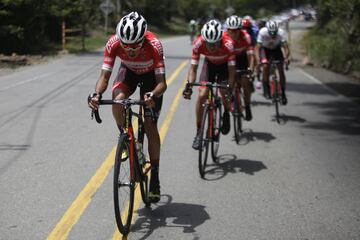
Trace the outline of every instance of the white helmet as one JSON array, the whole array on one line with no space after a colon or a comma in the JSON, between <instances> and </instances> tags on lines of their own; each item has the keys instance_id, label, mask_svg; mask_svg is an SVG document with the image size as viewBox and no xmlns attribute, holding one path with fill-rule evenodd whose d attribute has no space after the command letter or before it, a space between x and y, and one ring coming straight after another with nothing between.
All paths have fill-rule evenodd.
<instances>
[{"instance_id":1,"label":"white helmet","mask_svg":"<svg viewBox=\"0 0 360 240\"><path fill-rule=\"evenodd\" d=\"M122 18L117 26L116 30L116 34L121 41L122 42L126 44L131 44L140 42L143 38L147 29L147 23L144 17L136 12L132 12Z\"/></svg>"},{"instance_id":2,"label":"white helmet","mask_svg":"<svg viewBox=\"0 0 360 240\"><path fill-rule=\"evenodd\" d=\"M247 19L251 21L252 22L253 22L253 18L249 15L247 15L242 18Z\"/></svg>"},{"instance_id":3,"label":"white helmet","mask_svg":"<svg viewBox=\"0 0 360 240\"><path fill-rule=\"evenodd\" d=\"M266 27L269 33L269 34L273 36L277 34L278 30L278 23L275 21L270 20L266 23Z\"/></svg>"},{"instance_id":4,"label":"white helmet","mask_svg":"<svg viewBox=\"0 0 360 240\"><path fill-rule=\"evenodd\" d=\"M205 24L204 25L201 31L201 34L202 36L205 40L206 41L210 43L214 43L219 41L222 38L223 34L222 24L219 21L215 20L211 20Z\"/></svg>"},{"instance_id":5,"label":"white helmet","mask_svg":"<svg viewBox=\"0 0 360 240\"><path fill-rule=\"evenodd\" d=\"M228 29L238 29L242 27L242 19L239 17L235 15L231 16L226 19L226 24Z\"/></svg>"}]
</instances>

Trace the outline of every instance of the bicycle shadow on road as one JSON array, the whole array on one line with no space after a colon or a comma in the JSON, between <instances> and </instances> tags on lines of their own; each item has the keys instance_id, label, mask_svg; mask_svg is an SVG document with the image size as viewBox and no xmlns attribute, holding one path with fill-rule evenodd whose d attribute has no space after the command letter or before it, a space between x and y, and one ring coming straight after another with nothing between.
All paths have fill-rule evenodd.
<instances>
[{"instance_id":1,"label":"bicycle shadow on road","mask_svg":"<svg viewBox=\"0 0 360 240\"><path fill-rule=\"evenodd\" d=\"M305 123L307 120L303 118L297 116L287 115L283 114L285 113L280 113L279 117L280 123L278 124L283 125L284 125L289 122ZM276 122L277 120L276 121L276 117L274 114L271 121Z\"/></svg>"},{"instance_id":2,"label":"bicycle shadow on road","mask_svg":"<svg viewBox=\"0 0 360 240\"><path fill-rule=\"evenodd\" d=\"M252 100L251 105L254 106L265 106L270 107L268 106L273 106L273 102L272 104L271 100L263 101L256 100Z\"/></svg>"},{"instance_id":3,"label":"bicycle shadow on road","mask_svg":"<svg viewBox=\"0 0 360 240\"><path fill-rule=\"evenodd\" d=\"M171 195L162 194L161 197L162 200L158 203L152 205L152 209L150 208L143 208L138 210L137 213L138 215L136 220L131 229L131 235L136 237L136 239L143 240L148 238L156 229L165 227L168 228L183 228L183 233L187 234L191 234L194 240L199 239L199 237L196 232L196 227L202 225L205 221L210 219L209 214L205 211L205 206L196 204L180 203L173 203Z\"/></svg>"},{"instance_id":4,"label":"bicycle shadow on road","mask_svg":"<svg viewBox=\"0 0 360 240\"><path fill-rule=\"evenodd\" d=\"M205 180L212 181L218 180L223 178L229 174L242 173L249 175L254 175L255 173L268 168L266 166L263 162L259 161L244 159L238 159L236 155L230 154L225 154L218 157L218 163L210 164L207 167L205 174Z\"/></svg>"},{"instance_id":5,"label":"bicycle shadow on road","mask_svg":"<svg viewBox=\"0 0 360 240\"><path fill-rule=\"evenodd\" d=\"M360 109L358 104L341 100L337 101L330 101L321 103L317 102L307 102L303 103L303 105L312 107L318 109L318 113L326 117L326 119L313 121L313 120L308 121L304 126L306 128L312 129L315 131L319 131L319 130L336 132L342 134L355 136L356 135L360 135L360 127L359 123L360 117Z\"/></svg>"},{"instance_id":6,"label":"bicycle shadow on road","mask_svg":"<svg viewBox=\"0 0 360 240\"><path fill-rule=\"evenodd\" d=\"M260 141L269 142L276 139L276 138L273 134L265 132L255 132L251 129L243 129L243 133L241 134L239 144L237 145L246 145L250 142ZM235 137L234 140L235 142Z\"/></svg>"}]
</instances>

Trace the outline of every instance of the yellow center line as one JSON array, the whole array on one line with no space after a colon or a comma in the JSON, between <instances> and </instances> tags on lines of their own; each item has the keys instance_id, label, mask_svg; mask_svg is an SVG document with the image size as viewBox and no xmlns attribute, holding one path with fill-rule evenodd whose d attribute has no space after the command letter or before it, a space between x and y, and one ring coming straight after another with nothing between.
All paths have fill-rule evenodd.
<instances>
[{"instance_id":1,"label":"yellow center line","mask_svg":"<svg viewBox=\"0 0 360 240\"><path fill-rule=\"evenodd\" d=\"M65 213L52 231L47 238L49 240L58 240L67 239L70 232L73 227L78 221L90 203L94 195L105 180L114 164L115 153L116 151L116 146L115 146L100 167L92 177L85 187L79 194ZM186 60L181 63L180 65L169 78L167 82L169 86L174 80L186 65L188 61ZM134 123L134 130L137 130L137 125Z\"/></svg>"},{"instance_id":2,"label":"yellow center line","mask_svg":"<svg viewBox=\"0 0 360 240\"><path fill-rule=\"evenodd\" d=\"M186 82L184 78L184 80L182 86L178 91L176 96L171 106L159 132L161 140L161 144L163 143L168 131L173 118L180 101L182 94L182 92ZM136 190L134 198L134 208L133 210L134 214L132 220L132 224L133 224L136 218L138 209L142 200L141 195L140 189L139 186ZM116 228L112 238L114 240L120 240L118 239L126 240L129 238L127 237L123 237L120 233L117 228Z\"/></svg>"}]
</instances>

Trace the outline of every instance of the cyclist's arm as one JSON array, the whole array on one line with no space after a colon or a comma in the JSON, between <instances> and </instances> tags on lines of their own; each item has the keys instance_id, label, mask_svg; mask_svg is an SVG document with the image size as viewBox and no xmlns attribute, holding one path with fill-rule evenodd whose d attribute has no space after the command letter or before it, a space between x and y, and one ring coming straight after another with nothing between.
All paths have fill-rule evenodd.
<instances>
[{"instance_id":1,"label":"cyclist's arm","mask_svg":"<svg viewBox=\"0 0 360 240\"><path fill-rule=\"evenodd\" d=\"M255 56L258 63L260 63L260 54L261 44L259 43L257 43L255 47Z\"/></svg>"},{"instance_id":2,"label":"cyclist's arm","mask_svg":"<svg viewBox=\"0 0 360 240\"><path fill-rule=\"evenodd\" d=\"M229 84L232 89L235 83L236 77L236 65L228 65L229 82Z\"/></svg>"},{"instance_id":3,"label":"cyclist's arm","mask_svg":"<svg viewBox=\"0 0 360 240\"><path fill-rule=\"evenodd\" d=\"M155 97L159 97L166 91L167 87L166 81L165 78L165 74L156 74L155 77L156 81L156 85L153 91L152 91Z\"/></svg>"},{"instance_id":4,"label":"cyclist's arm","mask_svg":"<svg viewBox=\"0 0 360 240\"><path fill-rule=\"evenodd\" d=\"M95 92L102 94L103 93L106 91L110 77L112 72L103 69L101 72L100 76L96 84L95 88Z\"/></svg>"},{"instance_id":5,"label":"cyclist's arm","mask_svg":"<svg viewBox=\"0 0 360 240\"><path fill-rule=\"evenodd\" d=\"M187 77L187 81L191 83L194 83L196 80L198 65L192 64L191 65L189 69Z\"/></svg>"},{"instance_id":6,"label":"cyclist's arm","mask_svg":"<svg viewBox=\"0 0 360 240\"><path fill-rule=\"evenodd\" d=\"M282 45L283 52L285 59L289 59L290 53L290 52L287 42L284 42Z\"/></svg>"},{"instance_id":7,"label":"cyclist's arm","mask_svg":"<svg viewBox=\"0 0 360 240\"><path fill-rule=\"evenodd\" d=\"M254 69L254 59L255 61L254 56L254 51L249 52L247 54L248 62L248 66L251 71L255 70Z\"/></svg>"}]
</instances>

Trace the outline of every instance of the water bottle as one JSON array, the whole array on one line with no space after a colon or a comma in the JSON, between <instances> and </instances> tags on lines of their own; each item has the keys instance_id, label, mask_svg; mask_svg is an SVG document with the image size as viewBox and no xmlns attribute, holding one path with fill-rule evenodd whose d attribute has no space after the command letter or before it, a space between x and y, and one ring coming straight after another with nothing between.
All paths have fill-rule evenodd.
<instances>
[{"instance_id":1,"label":"water bottle","mask_svg":"<svg viewBox=\"0 0 360 240\"><path fill-rule=\"evenodd\" d=\"M139 163L139 164L143 164L145 161L145 157L142 151L142 143L136 142L136 151Z\"/></svg>"},{"instance_id":2,"label":"water bottle","mask_svg":"<svg viewBox=\"0 0 360 240\"><path fill-rule=\"evenodd\" d=\"M260 90L262 86L262 83L259 81L257 81L256 84L256 89Z\"/></svg>"}]
</instances>

